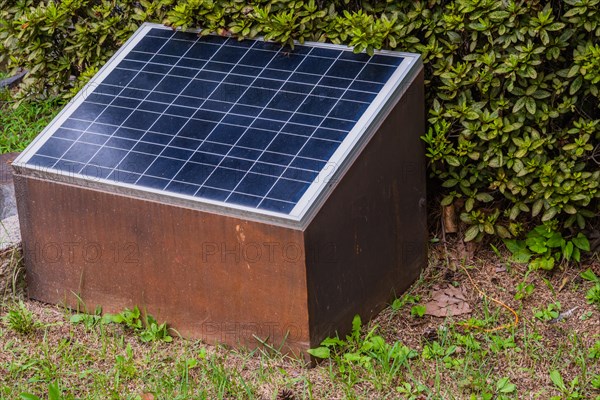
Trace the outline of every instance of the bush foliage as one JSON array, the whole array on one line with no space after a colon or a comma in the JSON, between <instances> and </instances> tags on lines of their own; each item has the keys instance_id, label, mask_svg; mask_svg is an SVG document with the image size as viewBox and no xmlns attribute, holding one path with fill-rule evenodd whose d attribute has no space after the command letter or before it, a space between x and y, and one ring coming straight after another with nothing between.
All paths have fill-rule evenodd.
<instances>
[{"instance_id":1,"label":"bush foliage","mask_svg":"<svg viewBox=\"0 0 600 400\"><path fill-rule=\"evenodd\" d=\"M581 228L599 212L600 154L600 0L430 0L426 1L290 0L225 1L207 0L74 0L52 1L28 0L0 0L0 61L7 61L11 67L25 67L31 71L21 88L20 95L53 96L70 89L70 96L100 67L143 21L157 21L182 29L201 27L201 34L214 33L244 37L263 36L267 39L291 44L295 41L328 41L355 46L355 50L371 53L380 47L422 53L426 69L428 125L425 140L432 173L441 180L447 190L442 205L457 204L462 210L461 219L470 225L465 235L469 241L490 233L505 237L518 236L531 222L550 221L556 229L573 226Z\"/></svg>"}]
</instances>

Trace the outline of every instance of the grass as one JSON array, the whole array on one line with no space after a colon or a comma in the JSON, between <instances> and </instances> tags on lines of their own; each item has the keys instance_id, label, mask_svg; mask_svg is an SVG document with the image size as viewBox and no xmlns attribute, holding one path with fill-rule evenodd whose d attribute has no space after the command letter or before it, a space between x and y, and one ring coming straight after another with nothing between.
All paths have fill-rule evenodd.
<instances>
[{"instance_id":1,"label":"grass","mask_svg":"<svg viewBox=\"0 0 600 400\"><path fill-rule=\"evenodd\" d=\"M59 110L60 101L54 99L31 102L25 102L17 103L9 90L0 89L0 153L15 152L22 151L45 127L49 123Z\"/></svg>"},{"instance_id":2,"label":"grass","mask_svg":"<svg viewBox=\"0 0 600 400\"><path fill-rule=\"evenodd\" d=\"M9 316L12 310L32 317L23 333L4 318L0 324L0 399L16 399L26 395L65 399L323 399L510 399L515 398L598 399L600 395L600 351L599 306L586 301L585 294L594 283L580 278L582 270L574 268L554 273L529 273L527 280L535 288L530 296L516 300L517 287L525 275L524 267L509 264L492 253L468 263L473 282L488 296L496 298L518 312L521 322L515 327L497 330L492 329L511 322L511 313L476 290L456 262L445 265L434 248L430 257L430 265L410 291L372 321L363 324L357 319L352 335L327 341L323 360L316 368L306 368L300 361L267 349L257 350L232 349L174 337L172 343L161 340L143 341L136 324L110 323L82 323L82 318L62 308L24 300L25 311L14 302L23 296L18 284L13 284L0 304L0 315ZM424 304L436 289L448 284L462 288L472 309L468 316L440 318L410 312L416 304ZM535 316L536 310L546 310L558 301L563 311L578 307L560 322L543 321ZM13 256L12 268L19 268L19 256ZM499 265L508 265L507 269L497 273Z\"/></svg>"}]
</instances>

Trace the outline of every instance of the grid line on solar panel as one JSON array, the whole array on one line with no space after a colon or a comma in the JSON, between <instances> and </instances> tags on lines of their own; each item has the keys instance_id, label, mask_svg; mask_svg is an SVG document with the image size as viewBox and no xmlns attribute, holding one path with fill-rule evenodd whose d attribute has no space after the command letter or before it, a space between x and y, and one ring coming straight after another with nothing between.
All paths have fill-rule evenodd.
<instances>
[{"instance_id":1,"label":"grid line on solar panel","mask_svg":"<svg viewBox=\"0 0 600 400\"><path fill-rule=\"evenodd\" d=\"M314 132L307 141L305 141L294 157L294 159L304 152L308 145L314 148L316 143L322 142L325 143L320 139L316 139L313 141ZM326 156L324 158L328 159L338 147L331 146L328 148L322 145L321 146L321 151L326 151ZM272 186L268 192L268 195L277 196L278 186L277 180ZM339 97L332 106L327 113L326 118L333 112L342 100ZM326 75L328 71L336 65L335 61L329 67L324 76ZM358 74L360 74L368 64L363 64ZM283 172L279 179L281 179L287 171L287 167L285 172ZM341 53L337 56L336 61L340 59ZM317 129L321 127L322 121L317 128ZM262 201L258 206L259 208L262 204ZM316 149L313 149L313 155ZM280 196L284 194L278 195Z\"/></svg>"},{"instance_id":2,"label":"grid line on solar panel","mask_svg":"<svg viewBox=\"0 0 600 400\"><path fill-rule=\"evenodd\" d=\"M52 167L56 168L59 164L64 156L67 155L70 150L76 145L77 141L76 139ZM94 122L95 122L99 119L112 103L113 102L118 98L118 94L115 97L107 107L103 110L95 117ZM141 73L141 69L140 71L136 72L132 79L134 79ZM90 159L91 160L95 157L100 150L100 148L98 148L96 152ZM87 132L87 128L81 133L80 137ZM168 42L166 40L165 42L161 47L161 48L165 46ZM124 87L121 91L121 93L124 89Z\"/></svg>"},{"instance_id":3,"label":"grid line on solar panel","mask_svg":"<svg viewBox=\"0 0 600 400\"><path fill-rule=\"evenodd\" d=\"M311 184L322 174L329 159L401 62L401 57L371 57L342 50L298 45L293 54L271 43L256 41L236 42L230 38L206 37L152 29L139 41L49 139L56 148L48 150L44 144L32 158L60 170L72 168L74 172L91 177L94 167L99 178L287 214L291 212Z\"/></svg>"},{"instance_id":4,"label":"grid line on solar panel","mask_svg":"<svg viewBox=\"0 0 600 400\"><path fill-rule=\"evenodd\" d=\"M218 72L223 72L224 70L228 70L228 63L220 61L213 61L213 64L205 70L209 71ZM367 65L374 67L380 67L379 70L387 70L391 73L394 69L390 65L374 63L371 63ZM357 82L363 82L373 84L381 84L381 80L360 79L356 79ZM321 74L309 72L300 72L304 75L317 77L321 77ZM193 61L204 61L206 60L188 57L183 57L182 60ZM357 65L364 65L366 64L353 60L343 60L349 63L354 63ZM270 68L271 70L281 72L288 72L288 70L280 68ZM177 65L178 68L193 69L195 68L182 65ZM156 62L152 65L157 65L170 66L170 64ZM138 51L133 51L133 53L144 54L152 54ZM141 60L129 59L129 61L136 62L142 62ZM371 73L366 76L375 76L375 74ZM312 58L323 58L321 57L308 56ZM252 67L249 64L248 67ZM126 69L125 67L120 69ZM239 75L245 75L243 74L238 74ZM326 60L330 59L323 59Z\"/></svg>"},{"instance_id":5,"label":"grid line on solar panel","mask_svg":"<svg viewBox=\"0 0 600 400\"><path fill-rule=\"evenodd\" d=\"M90 100L89 96L85 103L101 105L106 105L99 100L101 99L96 99L97 101ZM160 105L176 106L174 103L167 103L156 101L148 101ZM149 110L144 110L146 111L158 114L162 114L176 116L180 115L160 112ZM351 119L332 117L332 119L350 122L355 122ZM178 108L192 109L194 110L197 108L184 105L177 105ZM317 96L322 100L336 100L335 98L323 96ZM296 114L301 115L313 116L314 114L297 111ZM367 105L370 103L349 100L345 100L354 103ZM137 99L125 96L119 96L120 99L131 100L135 100ZM126 109L133 109L124 105L112 105L116 107ZM211 99L218 103L230 104L230 103L222 100ZM278 93L301 94L299 93L285 91L278 91ZM282 108L271 108L273 110L288 111ZM245 116L243 114L229 113L231 115ZM153 91L153 93L164 93L166 92ZM270 118L263 118L261 119L270 120ZM194 98L193 96L185 96L187 97ZM100 95L107 97L106 95ZM311 124L304 124L307 125Z\"/></svg>"}]
</instances>

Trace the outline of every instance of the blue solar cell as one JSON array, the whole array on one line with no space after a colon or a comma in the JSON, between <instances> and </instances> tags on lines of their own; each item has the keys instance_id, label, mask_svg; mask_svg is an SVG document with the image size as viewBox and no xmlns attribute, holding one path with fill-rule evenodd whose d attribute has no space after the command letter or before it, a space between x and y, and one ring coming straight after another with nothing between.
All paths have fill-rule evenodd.
<instances>
[{"instance_id":1,"label":"blue solar cell","mask_svg":"<svg viewBox=\"0 0 600 400\"><path fill-rule=\"evenodd\" d=\"M217 111L225 113L229 111L232 107L232 103L228 102L217 101L211 100L206 100L203 104L203 108L210 110Z\"/></svg>"},{"instance_id":2,"label":"blue solar cell","mask_svg":"<svg viewBox=\"0 0 600 400\"><path fill-rule=\"evenodd\" d=\"M148 129L152 126L156 119L157 115L156 113L138 110L131 112L131 110L127 110L130 114L126 120L122 124L123 126L137 129L144 130Z\"/></svg>"},{"instance_id":3,"label":"blue solar cell","mask_svg":"<svg viewBox=\"0 0 600 400\"><path fill-rule=\"evenodd\" d=\"M160 54L165 55L178 56L182 56L189 50L193 43L193 42L185 40L173 40L166 42L164 46L160 50Z\"/></svg>"},{"instance_id":4,"label":"blue solar cell","mask_svg":"<svg viewBox=\"0 0 600 400\"><path fill-rule=\"evenodd\" d=\"M326 73L329 67L329 63L325 62L319 58L313 57L306 57L305 59L299 67L297 71L305 73L316 74L322 74Z\"/></svg>"},{"instance_id":5,"label":"blue solar cell","mask_svg":"<svg viewBox=\"0 0 600 400\"><path fill-rule=\"evenodd\" d=\"M280 134L274 139L267 149L268 151L286 154L293 155L297 154L306 142L306 138L300 136L296 136L284 134Z\"/></svg>"},{"instance_id":6,"label":"blue solar cell","mask_svg":"<svg viewBox=\"0 0 600 400\"><path fill-rule=\"evenodd\" d=\"M224 201L228 196L230 192L228 190L218 189L210 187L201 187L196 195L196 196L212 200L220 201Z\"/></svg>"},{"instance_id":7,"label":"blue solar cell","mask_svg":"<svg viewBox=\"0 0 600 400\"><path fill-rule=\"evenodd\" d=\"M396 67L390 66L386 66L374 64L367 64L358 76L357 79L370 81L382 83L386 82L396 70Z\"/></svg>"},{"instance_id":8,"label":"blue solar cell","mask_svg":"<svg viewBox=\"0 0 600 400\"><path fill-rule=\"evenodd\" d=\"M239 103L249 105L261 107L266 106L272 98L275 93L273 90L264 89L258 88L249 88L239 100L238 99Z\"/></svg>"},{"instance_id":9,"label":"blue solar cell","mask_svg":"<svg viewBox=\"0 0 600 400\"><path fill-rule=\"evenodd\" d=\"M336 104L338 100L331 98L327 98L319 96L308 96L302 105L298 110L298 112L310 114L315 115L327 115L330 111Z\"/></svg>"},{"instance_id":10,"label":"blue solar cell","mask_svg":"<svg viewBox=\"0 0 600 400\"><path fill-rule=\"evenodd\" d=\"M171 66L176 64L179 58L177 57L157 54L152 57L151 60L154 63L163 64Z\"/></svg>"},{"instance_id":11,"label":"blue solar cell","mask_svg":"<svg viewBox=\"0 0 600 400\"><path fill-rule=\"evenodd\" d=\"M274 131L278 131L284 126L284 122L282 121L271 120L261 119L256 119L251 126L251 127L259 129Z\"/></svg>"},{"instance_id":12,"label":"blue solar cell","mask_svg":"<svg viewBox=\"0 0 600 400\"><path fill-rule=\"evenodd\" d=\"M310 139L303 148L299 155L303 157L307 157L319 159L324 161L328 160L339 146L339 144L335 142L318 139Z\"/></svg>"},{"instance_id":13,"label":"blue solar cell","mask_svg":"<svg viewBox=\"0 0 600 400\"><path fill-rule=\"evenodd\" d=\"M179 94L189 83L189 79L183 78L182 77L166 76L155 88L156 91L166 92L172 94Z\"/></svg>"},{"instance_id":14,"label":"blue solar cell","mask_svg":"<svg viewBox=\"0 0 600 400\"><path fill-rule=\"evenodd\" d=\"M150 176L141 176L139 180L135 183L138 185L155 189L161 190L165 188L168 184L169 180L154 177Z\"/></svg>"},{"instance_id":15,"label":"blue solar cell","mask_svg":"<svg viewBox=\"0 0 600 400\"><path fill-rule=\"evenodd\" d=\"M344 119L353 121L357 121L362 115L369 105L368 103L360 103L352 101L340 100L331 111L329 114L329 117Z\"/></svg>"},{"instance_id":16,"label":"blue solar cell","mask_svg":"<svg viewBox=\"0 0 600 400\"><path fill-rule=\"evenodd\" d=\"M184 164L184 161L171 159L170 158L158 157L154 161L145 172L146 175L170 179L178 172Z\"/></svg>"},{"instance_id":17,"label":"blue solar cell","mask_svg":"<svg viewBox=\"0 0 600 400\"><path fill-rule=\"evenodd\" d=\"M185 55L186 58L191 58L205 60L209 60L212 56L218 49L218 46L206 43L195 43L189 51Z\"/></svg>"},{"instance_id":18,"label":"blue solar cell","mask_svg":"<svg viewBox=\"0 0 600 400\"><path fill-rule=\"evenodd\" d=\"M120 170L115 170L106 178L116 182L133 185L142 176L136 173Z\"/></svg>"},{"instance_id":19,"label":"blue solar cell","mask_svg":"<svg viewBox=\"0 0 600 400\"><path fill-rule=\"evenodd\" d=\"M209 142L207 141L200 146L198 150L204 152L206 152L210 154L220 155L224 155L228 153L230 151L231 147L232 146L220 143Z\"/></svg>"},{"instance_id":20,"label":"blue solar cell","mask_svg":"<svg viewBox=\"0 0 600 400\"><path fill-rule=\"evenodd\" d=\"M207 139L214 142L226 144L232 144L236 143L243 133L246 128L241 128L233 125L219 124L211 133Z\"/></svg>"},{"instance_id":21,"label":"blue solar cell","mask_svg":"<svg viewBox=\"0 0 600 400\"><path fill-rule=\"evenodd\" d=\"M160 133L148 132L144 134L144 136L140 139L144 142L150 143L153 144L159 144L166 145L172 140L173 136Z\"/></svg>"},{"instance_id":22,"label":"blue solar cell","mask_svg":"<svg viewBox=\"0 0 600 400\"><path fill-rule=\"evenodd\" d=\"M327 76L331 76L349 79L354 79L364 67L364 64L343 60L337 60L331 67L327 72Z\"/></svg>"},{"instance_id":23,"label":"blue solar cell","mask_svg":"<svg viewBox=\"0 0 600 400\"><path fill-rule=\"evenodd\" d=\"M152 155L156 155L161 154L164 148L165 147L157 144L156 144L145 142L139 142L137 143L136 143L132 150L135 152L143 153Z\"/></svg>"},{"instance_id":24,"label":"blue solar cell","mask_svg":"<svg viewBox=\"0 0 600 400\"><path fill-rule=\"evenodd\" d=\"M68 128L76 130L83 131L89 127L90 126L90 122L82 121L74 119L67 119L61 126L65 128Z\"/></svg>"},{"instance_id":25,"label":"blue solar cell","mask_svg":"<svg viewBox=\"0 0 600 400\"><path fill-rule=\"evenodd\" d=\"M99 104L94 104L86 102L84 103L71 114L71 118L74 118L88 121L92 121L101 113L107 108L103 105Z\"/></svg>"},{"instance_id":26,"label":"blue solar cell","mask_svg":"<svg viewBox=\"0 0 600 400\"><path fill-rule=\"evenodd\" d=\"M312 135L315 130L315 127L313 127L303 124L298 124L290 122L289 122L282 128L282 132L285 132L303 136L308 136Z\"/></svg>"},{"instance_id":27,"label":"blue solar cell","mask_svg":"<svg viewBox=\"0 0 600 400\"><path fill-rule=\"evenodd\" d=\"M171 74L175 76L179 76L184 77L191 78L196 76L197 72L196 68L200 68L198 67L187 68L184 66L177 66L172 68Z\"/></svg>"},{"instance_id":28,"label":"blue solar cell","mask_svg":"<svg viewBox=\"0 0 600 400\"><path fill-rule=\"evenodd\" d=\"M46 169L52 167L56 162L56 158L47 157L38 154L34 156L29 160L29 164L35 168L33 169L39 170Z\"/></svg>"},{"instance_id":29,"label":"blue solar cell","mask_svg":"<svg viewBox=\"0 0 600 400\"><path fill-rule=\"evenodd\" d=\"M73 141L56 138L52 137L38 150L36 154L51 157L57 159L61 158L64 153L70 148L73 143Z\"/></svg>"},{"instance_id":30,"label":"blue solar cell","mask_svg":"<svg viewBox=\"0 0 600 400\"><path fill-rule=\"evenodd\" d=\"M101 179L105 179L112 173L112 169L98 166L90 164L88 164L79 172L94 181Z\"/></svg>"},{"instance_id":31,"label":"blue solar cell","mask_svg":"<svg viewBox=\"0 0 600 400\"><path fill-rule=\"evenodd\" d=\"M139 99L146 99L148 92L141 90L128 88L124 88L120 94L121 96ZM112 96L116 96L118 93L118 89L111 87L107 87L106 93ZM106 86L102 85L101 84L100 89L102 89ZM98 90L95 91L98 92Z\"/></svg>"},{"instance_id":32,"label":"blue solar cell","mask_svg":"<svg viewBox=\"0 0 600 400\"><path fill-rule=\"evenodd\" d=\"M188 162L180 170L175 177L175 180L186 183L189 183L201 185L206 179L214 169L214 167L209 166L201 164Z\"/></svg>"},{"instance_id":33,"label":"blue solar cell","mask_svg":"<svg viewBox=\"0 0 600 400\"><path fill-rule=\"evenodd\" d=\"M249 207L256 207L260 203L261 199L260 197L242 194L233 192L235 193L231 193L227 199L227 202L244 206Z\"/></svg>"},{"instance_id":34,"label":"blue solar cell","mask_svg":"<svg viewBox=\"0 0 600 400\"><path fill-rule=\"evenodd\" d=\"M241 126L245 126L244 127L248 126L252 123L254 119L250 117L247 117L239 115L228 114L223 118L222 123Z\"/></svg>"},{"instance_id":35,"label":"blue solar cell","mask_svg":"<svg viewBox=\"0 0 600 400\"><path fill-rule=\"evenodd\" d=\"M225 46L227 47L222 47L218 50L216 54L213 55L212 60L217 61L224 62L222 63L230 64L232 60L238 60L242 58L246 53L247 49L243 48L239 48L231 46Z\"/></svg>"},{"instance_id":36,"label":"blue solar cell","mask_svg":"<svg viewBox=\"0 0 600 400\"><path fill-rule=\"evenodd\" d=\"M229 72L234 68L234 64L232 64L221 62L213 61L209 61L204 67L206 70L221 74L225 74ZM224 75L221 77L223 78L226 76Z\"/></svg>"},{"instance_id":37,"label":"blue solar cell","mask_svg":"<svg viewBox=\"0 0 600 400\"><path fill-rule=\"evenodd\" d=\"M172 67L170 65L154 64L146 64L144 67L142 63L142 68L138 65L139 66L126 67L128 66L122 66L125 68L130 68L135 70L139 70L141 68L145 72L149 72L161 74L165 74L169 72L170 71Z\"/></svg>"},{"instance_id":38,"label":"blue solar cell","mask_svg":"<svg viewBox=\"0 0 600 400\"><path fill-rule=\"evenodd\" d=\"M235 189L238 192L249 194L257 196L262 196L266 195L269 190L278 179L274 176L270 176L265 174L251 173L247 173L243 178Z\"/></svg>"},{"instance_id":39,"label":"blue solar cell","mask_svg":"<svg viewBox=\"0 0 600 400\"><path fill-rule=\"evenodd\" d=\"M243 65L236 65L231 72L233 74L237 74L246 76L255 77L262 73L262 69L258 67L247 66Z\"/></svg>"},{"instance_id":40,"label":"blue solar cell","mask_svg":"<svg viewBox=\"0 0 600 400\"><path fill-rule=\"evenodd\" d=\"M127 151L118 148L114 148L113 143L110 142L114 140L114 137L107 142L105 147L101 148L95 156L91 159L89 163L95 166L101 167L112 168L116 167L127 154Z\"/></svg>"},{"instance_id":41,"label":"blue solar cell","mask_svg":"<svg viewBox=\"0 0 600 400\"><path fill-rule=\"evenodd\" d=\"M288 121L293 115L293 113L291 112L279 110L270 109L266 109L260 114L261 118L267 119L271 119L279 121Z\"/></svg>"},{"instance_id":42,"label":"blue solar cell","mask_svg":"<svg viewBox=\"0 0 600 400\"><path fill-rule=\"evenodd\" d=\"M187 117L186 120L187 122L187 118L191 117L196 111L194 108L190 107L183 107L174 105L167 107L166 114L168 114L175 115L183 117Z\"/></svg>"},{"instance_id":43,"label":"blue solar cell","mask_svg":"<svg viewBox=\"0 0 600 400\"><path fill-rule=\"evenodd\" d=\"M106 105L111 103L114 99L114 97L109 95L92 93L91 95L87 96L86 100L90 103L98 103Z\"/></svg>"},{"instance_id":44,"label":"blue solar cell","mask_svg":"<svg viewBox=\"0 0 600 400\"><path fill-rule=\"evenodd\" d=\"M329 49L321 48L314 48L311 53L312 56L330 58L335 59L339 57L340 55L340 51L338 50ZM331 60L325 60L324 62L328 64L331 63Z\"/></svg>"},{"instance_id":45,"label":"blue solar cell","mask_svg":"<svg viewBox=\"0 0 600 400\"><path fill-rule=\"evenodd\" d=\"M208 121L217 122L221 121L225 115L224 113L218 112L217 111L205 110L200 108L194 115L193 118L196 119L204 121Z\"/></svg>"},{"instance_id":46,"label":"blue solar cell","mask_svg":"<svg viewBox=\"0 0 600 400\"><path fill-rule=\"evenodd\" d=\"M285 202L266 198L260 203L259 207L264 210L277 212L287 214L291 212L294 207L294 204L290 202Z\"/></svg>"},{"instance_id":47,"label":"blue solar cell","mask_svg":"<svg viewBox=\"0 0 600 400\"><path fill-rule=\"evenodd\" d=\"M250 85L256 79L250 76L238 75L231 74L226 76L223 82L232 84L245 89L245 87ZM243 94L243 89L242 92Z\"/></svg>"},{"instance_id":48,"label":"blue solar cell","mask_svg":"<svg viewBox=\"0 0 600 400\"><path fill-rule=\"evenodd\" d=\"M134 48L135 51L139 51L143 52L154 53L158 52L161 48L166 43L165 39L147 36L140 40L140 41Z\"/></svg>"},{"instance_id":49,"label":"blue solar cell","mask_svg":"<svg viewBox=\"0 0 600 400\"><path fill-rule=\"evenodd\" d=\"M151 90L162 80L163 76L159 74L146 72L139 72L133 79L129 84L130 87L141 89Z\"/></svg>"},{"instance_id":50,"label":"blue solar cell","mask_svg":"<svg viewBox=\"0 0 600 400\"><path fill-rule=\"evenodd\" d=\"M191 76L195 76L198 72L207 62L204 60L197 59L184 57L179 60L176 65L182 69L186 69L192 72L187 72L186 75L187 77L189 73ZM177 75L181 75L179 72Z\"/></svg>"},{"instance_id":51,"label":"blue solar cell","mask_svg":"<svg viewBox=\"0 0 600 400\"><path fill-rule=\"evenodd\" d=\"M268 197L273 199L297 202L308 187L309 183L298 181L283 178L278 180L268 194Z\"/></svg>"},{"instance_id":52,"label":"blue solar cell","mask_svg":"<svg viewBox=\"0 0 600 400\"><path fill-rule=\"evenodd\" d=\"M388 65L399 66L402 62L405 59L402 57L392 56L377 54L371 58L371 62L375 63Z\"/></svg>"},{"instance_id":53,"label":"blue solar cell","mask_svg":"<svg viewBox=\"0 0 600 400\"><path fill-rule=\"evenodd\" d=\"M63 156L63 158L71 161L86 162L93 157L100 148L100 146L96 145L78 142L73 144L70 148Z\"/></svg>"},{"instance_id":54,"label":"blue solar cell","mask_svg":"<svg viewBox=\"0 0 600 400\"><path fill-rule=\"evenodd\" d=\"M81 131L60 128L54 133L54 137L59 138L66 139L74 141L78 139L81 135Z\"/></svg>"},{"instance_id":55,"label":"blue solar cell","mask_svg":"<svg viewBox=\"0 0 600 400\"><path fill-rule=\"evenodd\" d=\"M144 53L136 51L131 51L126 57L126 59L131 60L141 61L144 62L148 61L153 58L153 53Z\"/></svg>"},{"instance_id":56,"label":"blue solar cell","mask_svg":"<svg viewBox=\"0 0 600 400\"><path fill-rule=\"evenodd\" d=\"M168 156L181 159L188 159L198 147L202 144L201 140L194 139L182 137L174 137L170 143L170 145L165 151L173 151L170 155L164 154Z\"/></svg>"},{"instance_id":57,"label":"blue solar cell","mask_svg":"<svg viewBox=\"0 0 600 400\"><path fill-rule=\"evenodd\" d=\"M284 173L285 169L284 167L277 165L260 162L256 162L253 166L250 171L257 174L267 175L277 177Z\"/></svg>"},{"instance_id":58,"label":"blue solar cell","mask_svg":"<svg viewBox=\"0 0 600 400\"><path fill-rule=\"evenodd\" d=\"M210 177L206 180L205 185L211 187L225 190L230 191L237 185L244 175L241 171L237 170L220 167L216 167Z\"/></svg>"},{"instance_id":59,"label":"blue solar cell","mask_svg":"<svg viewBox=\"0 0 600 400\"><path fill-rule=\"evenodd\" d=\"M195 152L191 158L191 161L201 164L216 166L223 160L223 156L214 154L207 153L200 151Z\"/></svg>"},{"instance_id":60,"label":"blue solar cell","mask_svg":"<svg viewBox=\"0 0 600 400\"><path fill-rule=\"evenodd\" d=\"M257 50L250 50L244 55L240 61L240 65L246 65L250 66L263 67L267 65L275 54L267 54L263 51Z\"/></svg>"},{"instance_id":61,"label":"blue solar cell","mask_svg":"<svg viewBox=\"0 0 600 400\"><path fill-rule=\"evenodd\" d=\"M336 141L340 141L340 142L347 136L348 132L344 131L337 130L324 128L317 128L314 134L314 137L319 138Z\"/></svg>"},{"instance_id":62,"label":"blue solar cell","mask_svg":"<svg viewBox=\"0 0 600 400\"><path fill-rule=\"evenodd\" d=\"M348 50L305 45L287 48L271 43L250 40L242 41L215 36L202 36L157 28L149 30L77 106L66 120L39 147L29 161L30 165L84 175L89 179L104 179L151 189L286 214L291 212L309 187L328 166L329 160L404 59L399 56L355 54Z\"/></svg>"},{"instance_id":63,"label":"blue solar cell","mask_svg":"<svg viewBox=\"0 0 600 400\"><path fill-rule=\"evenodd\" d=\"M193 196L197 192L200 187L197 185L175 181L171 181L165 189L166 191L183 195Z\"/></svg>"},{"instance_id":64,"label":"blue solar cell","mask_svg":"<svg viewBox=\"0 0 600 400\"><path fill-rule=\"evenodd\" d=\"M141 130L119 127L120 128L116 128L113 126L104 125L102 126L113 128L115 129L114 134L115 137L125 138L127 139L134 140L138 140L143 136L145 132ZM101 126L101 124L95 124L91 126Z\"/></svg>"},{"instance_id":65,"label":"blue solar cell","mask_svg":"<svg viewBox=\"0 0 600 400\"><path fill-rule=\"evenodd\" d=\"M113 96L113 101L108 103L110 103L114 106L122 107L125 108L134 109L138 107L141 102L140 100L127 98L125 97L118 97L114 98ZM90 102L94 101L88 98L88 101Z\"/></svg>"},{"instance_id":66,"label":"blue solar cell","mask_svg":"<svg viewBox=\"0 0 600 400\"><path fill-rule=\"evenodd\" d=\"M238 143L239 146L255 149L261 150L266 148L276 135L276 133L263 130L256 129L250 128L243 135Z\"/></svg>"},{"instance_id":67,"label":"blue solar cell","mask_svg":"<svg viewBox=\"0 0 600 400\"><path fill-rule=\"evenodd\" d=\"M121 162L118 167L119 170L141 174L150 166L155 159L152 155L147 154L143 154L135 152L131 152L125 156Z\"/></svg>"},{"instance_id":68,"label":"blue solar cell","mask_svg":"<svg viewBox=\"0 0 600 400\"><path fill-rule=\"evenodd\" d=\"M183 149L169 146L164 149L162 154L163 156L183 160L188 160L194 153L194 149L195 151L200 143L199 141L197 144L191 145L190 144L189 149ZM171 146L176 146L181 145L180 138L175 138Z\"/></svg>"},{"instance_id":69,"label":"blue solar cell","mask_svg":"<svg viewBox=\"0 0 600 400\"><path fill-rule=\"evenodd\" d=\"M71 175L78 173L85 165L85 164L68 160L63 159L56 162L53 167L55 169Z\"/></svg>"},{"instance_id":70,"label":"blue solar cell","mask_svg":"<svg viewBox=\"0 0 600 400\"><path fill-rule=\"evenodd\" d=\"M319 83L321 79L321 76L319 75L303 73L304 72L295 72L290 76L288 80L292 82L296 82L300 83L311 84L313 85Z\"/></svg>"},{"instance_id":71,"label":"blue solar cell","mask_svg":"<svg viewBox=\"0 0 600 400\"><path fill-rule=\"evenodd\" d=\"M339 58L339 59L344 60L348 60L355 61L363 63L370 62L368 61L372 58L368 55L369 54L363 53L343 52Z\"/></svg>"}]
</instances>

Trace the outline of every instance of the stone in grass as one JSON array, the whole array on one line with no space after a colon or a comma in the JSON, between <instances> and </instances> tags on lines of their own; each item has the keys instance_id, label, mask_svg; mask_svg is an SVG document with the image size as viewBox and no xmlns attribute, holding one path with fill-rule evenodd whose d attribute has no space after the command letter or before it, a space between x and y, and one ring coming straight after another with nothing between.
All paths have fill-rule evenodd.
<instances>
[{"instance_id":1,"label":"stone in grass","mask_svg":"<svg viewBox=\"0 0 600 400\"><path fill-rule=\"evenodd\" d=\"M12 171L11 164L18 154L14 153L0 154L0 245L0 251L19 244L21 240L20 235L19 222L17 216L17 212L15 195L12 178Z\"/></svg>"}]
</instances>

